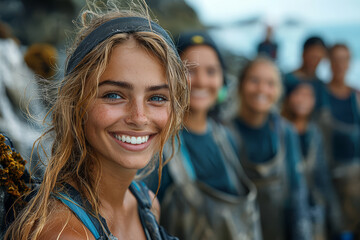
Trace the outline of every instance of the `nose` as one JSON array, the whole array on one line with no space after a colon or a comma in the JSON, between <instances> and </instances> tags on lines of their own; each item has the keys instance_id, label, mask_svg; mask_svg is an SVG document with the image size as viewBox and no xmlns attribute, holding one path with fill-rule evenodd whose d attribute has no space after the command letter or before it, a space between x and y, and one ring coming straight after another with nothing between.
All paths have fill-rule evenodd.
<instances>
[{"instance_id":1,"label":"nose","mask_svg":"<svg viewBox=\"0 0 360 240\"><path fill-rule=\"evenodd\" d=\"M142 100L134 100L130 102L130 103L127 110L128 111L128 115L125 119L125 122L129 125L138 128L145 126L148 124L148 119L145 105Z\"/></svg>"},{"instance_id":2,"label":"nose","mask_svg":"<svg viewBox=\"0 0 360 240\"><path fill-rule=\"evenodd\" d=\"M198 68L191 76L191 86L194 87L201 87L205 85L206 81L206 76L204 72L203 73L202 69Z\"/></svg>"}]
</instances>

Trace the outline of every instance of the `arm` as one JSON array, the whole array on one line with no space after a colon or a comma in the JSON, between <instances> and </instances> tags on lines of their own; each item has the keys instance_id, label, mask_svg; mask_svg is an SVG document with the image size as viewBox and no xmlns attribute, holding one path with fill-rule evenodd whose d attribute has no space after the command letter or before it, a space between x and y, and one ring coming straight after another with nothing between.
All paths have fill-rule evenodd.
<instances>
[{"instance_id":1,"label":"arm","mask_svg":"<svg viewBox=\"0 0 360 240\"><path fill-rule=\"evenodd\" d=\"M78 218L76 218L68 208L60 203L54 202L54 206L55 210L51 213L47 219L42 231L37 239L42 240L85 240L83 239L91 240L95 240L94 236L91 233L80 221Z\"/></svg>"},{"instance_id":2,"label":"arm","mask_svg":"<svg viewBox=\"0 0 360 240\"><path fill-rule=\"evenodd\" d=\"M286 151L287 167L289 182L289 213L291 233L291 239L302 240L311 239L311 222L309 213L308 198L308 191L304 177L301 173L300 170L299 164L301 160L300 143L299 145L298 139L293 129L289 125L286 129L286 134L285 138L286 144Z\"/></svg>"},{"instance_id":3,"label":"arm","mask_svg":"<svg viewBox=\"0 0 360 240\"><path fill-rule=\"evenodd\" d=\"M343 222L342 217L341 209L338 197L336 195L335 190L333 186L330 174L330 170L329 168L324 150L323 141L320 132L316 131L315 134L317 134L318 140L316 156L316 163L314 175L315 175L315 185L319 192L320 192L321 196L325 203L327 219L329 220L330 228L332 233L337 235L343 230L342 223Z\"/></svg>"}]
</instances>

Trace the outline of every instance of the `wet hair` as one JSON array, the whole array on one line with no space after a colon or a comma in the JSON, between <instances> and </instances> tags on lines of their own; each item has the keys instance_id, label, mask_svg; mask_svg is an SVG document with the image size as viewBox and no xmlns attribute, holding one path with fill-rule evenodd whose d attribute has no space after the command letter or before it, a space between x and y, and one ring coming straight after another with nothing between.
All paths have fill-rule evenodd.
<instances>
[{"instance_id":1,"label":"wet hair","mask_svg":"<svg viewBox=\"0 0 360 240\"><path fill-rule=\"evenodd\" d=\"M189 100L189 89L186 76L186 69L172 46L158 33L151 31L117 33L107 38L92 49L76 66L73 70L68 72L57 87L57 93L52 107L47 115L51 120L49 129L37 140L38 146L49 136L54 140L51 147L51 156L46 160L48 161L42 184L40 186L37 193L7 232L5 239L37 239L42 232L52 209L51 195L56 194L62 190L62 184L71 181L75 186L82 196L86 198L94 211L95 216L98 216L100 203L99 194L99 186L101 167L101 162L94 157L93 150L86 140L84 130L84 122L87 116L87 110L97 95L99 79L107 67L113 48L131 39L135 40L137 44L145 49L159 60L165 71L170 93L170 116L166 125L160 134L160 141L159 158L153 158L137 178L144 176L154 170L155 161L159 159L159 183L161 175L162 166L167 162L162 160L162 153L165 142L170 139L174 151L175 145L175 139L182 124L183 116L187 108ZM87 7L81 13L78 24L78 32L75 38L73 46L68 49L68 62L81 42L92 32L101 25L116 18L129 17L138 17L150 20L145 1L137 2L131 1L130 10L120 10L116 1L109 1L101 7L98 1L88 2Z\"/></svg>"},{"instance_id":2,"label":"wet hair","mask_svg":"<svg viewBox=\"0 0 360 240\"><path fill-rule=\"evenodd\" d=\"M315 46L320 46L324 48L325 50L326 48L326 47L325 43L322 38L321 38L317 36L310 36L312 37L307 38L304 43L303 45L303 49L304 51L310 47Z\"/></svg>"}]
</instances>

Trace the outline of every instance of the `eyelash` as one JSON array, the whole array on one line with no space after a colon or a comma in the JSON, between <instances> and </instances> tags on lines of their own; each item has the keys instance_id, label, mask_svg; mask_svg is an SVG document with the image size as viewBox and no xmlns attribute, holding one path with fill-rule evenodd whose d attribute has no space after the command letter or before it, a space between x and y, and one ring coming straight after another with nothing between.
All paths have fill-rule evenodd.
<instances>
[{"instance_id":1,"label":"eyelash","mask_svg":"<svg viewBox=\"0 0 360 240\"><path fill-rule=\"evenodd\" d=\"M154 95L150 97L149 100L149 101L153 101L159 103L163 103L168 101L168 100L165 96L161 95ZM158 98L163 100L150 100L154 98Z\"/></svg>"},{"instance_id":2,"label":"eyelash","mask_svg":"<svg viewBox=\"0 0 360 240\"><path fill-rule=\"evenodd\" d=\"M109 99L113 100L122 99L122 96L120 94L112 92L108 93L107 93L103 95L103 98ZM112 94L113 96L116 95L116 98L110 97Z\"/></svg>"},{"instance_id":3,"label":"eyelash","mask_svg":"<svg viewBox=\"0 0 360 240\"><path fill-rule=\"evenodd\" d=\"M102 98L103 98L110 101L116 101L124 98L120 95L120 94L112 92L108 93L105 93ZM155 102L156 104L160 104L168 101L167 97L166 97L163 95L154 95L149 98L150 103L151 102ZM159 100L154 100L154 98L156 98ZM110 96L116 96L115 98Z\"/></svg>"}]
</instances>

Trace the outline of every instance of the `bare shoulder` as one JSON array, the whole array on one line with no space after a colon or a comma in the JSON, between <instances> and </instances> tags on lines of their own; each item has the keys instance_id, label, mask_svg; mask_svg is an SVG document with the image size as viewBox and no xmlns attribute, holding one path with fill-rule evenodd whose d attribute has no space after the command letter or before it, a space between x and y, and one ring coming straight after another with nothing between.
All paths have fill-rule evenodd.
<instances>
[{"instance_id":1,"label":"bare shoulder","mask_svg":"<svg viewBox=\"0 0 360 240\"><path fill-rule=\"evenodd\" d=\"M160 204L154 193L150 190L149 189L149 194L150 198L152 201L152 206L151 210L155 217L158 223L159 223L160 219Z\"/></svg>"},{"instance_id":2,"label":"bare shoulder","mask_svg":"<svg viewBox=\"0 0 360 240\"><path fill-rule=\"evenodd\" d=\"M63 205L61 202L54 199L51 202L50 210L51 208L52 210L38 239L41 240L53 240L57 239L62 240L82 240L87 239L91 240L95 239L91 233L81 222L71 211L67 206Z\"/></svg>"}]
</instances>

